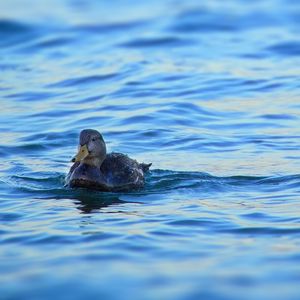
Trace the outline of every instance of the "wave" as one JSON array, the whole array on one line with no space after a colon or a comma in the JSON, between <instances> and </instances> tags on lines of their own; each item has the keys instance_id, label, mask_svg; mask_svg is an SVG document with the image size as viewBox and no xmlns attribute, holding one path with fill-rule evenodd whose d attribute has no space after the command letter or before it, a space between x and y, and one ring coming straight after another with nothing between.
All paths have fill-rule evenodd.
<instances>
[{"instance_id":1,"label":"wave","mask_svg":"<svg viewBox=\"0 0 300 300\"><path fill-rule=\"evenodd\" d=\"M268 47L267 50L268 50L277 55L284 56L284 57L289 56L300 56L300 42L298 41L288 41L284 42L280 42Z\"/></svg>"},{"instance_id":2,"label":"wave","mask_svg":"<svg viewBox=\"0 0 300 300\"><path fill-rule=\"evenodd\" d=\"M139 48L150 47L161 47L180 46L184 46L188 45L192 43L192 40L179 38L177 37L171 36L167 36L169 37L161 37L143 38L139 38L128 41L120 45L129 48L133 47L134 49L135 47Z\"/></svg>"},{"instance_id":3,"label":"wave","mask_svg":"<svg viewBox=\"0 0 300 300\"><path fill-rule=\"evenodd\" d=\"M28 24L13 20L10 20L0 19L0 44L2 47L15 46L23 43L27 43L30 39L34 38L37 34L37 28L33 25Z\"/></svg>"},{"instance_id":4,"label":"wave","mask_svg":"<svg viewBox=\"0 0 300 300\"><path fill-rule=\"evenodd\" d=\"M147 175L145 188L139 191L135 191L127 194L150 194L161 193L178 190L187 190L206 193L208 192L212 194L221 192L254 191L258 189L262 192L279 191L285 191L289 189L300 189L300 174L280 176L238 176L218 177L207 173L199 172L176 171L155 169ZM58 173L48 173L32 172L25 175L13 175L1 182L13 187L24 191L43 194L49 192L54 196L56 192L58 197L72 195L76 190L69 189L64 186L64 179L66 174ZM113 194L118 195L122 195L125 193L104 193L95 191L95 195L108 195ZM82 188L82 192L90 193Z\"/></svg>"},{"instance_id":5,"label":"wave","mask_svg":"<svg viewBox=\"0 0 300 300\"><path fill-rule=\"evenodd\" d=\"M18 21L12 20L6 20L2 19L1 21L0 19L0 35L22 34L25 33L32 31L34 27L33 27L29 25Z\"/></svg>"}]
</instances>

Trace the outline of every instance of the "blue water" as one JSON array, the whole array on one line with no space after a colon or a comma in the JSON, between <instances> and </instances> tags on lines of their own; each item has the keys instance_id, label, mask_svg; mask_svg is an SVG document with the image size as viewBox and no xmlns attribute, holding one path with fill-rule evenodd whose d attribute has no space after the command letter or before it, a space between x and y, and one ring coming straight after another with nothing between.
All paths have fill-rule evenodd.
<instances>
[{"instance_id":1,"label":"blue water","mask_svg":"<svg viewBox=\"0 0 300 300\"><path fill-rule=\"evenodd\" d=\"M300 59L300 3L294 0L274 0L182 1L170 0L138 1L54 0L34 1L9 0L0 2L0 211L0 299L139 299L250 299L295 300L300 298ZM153 163L145 188L139 192L125 193L105 193L64 188L64 179L77 148L78 134L83 128L95 128L103 134L109 151L123 152L140 161Z\"/></svg>"}]
</instances>

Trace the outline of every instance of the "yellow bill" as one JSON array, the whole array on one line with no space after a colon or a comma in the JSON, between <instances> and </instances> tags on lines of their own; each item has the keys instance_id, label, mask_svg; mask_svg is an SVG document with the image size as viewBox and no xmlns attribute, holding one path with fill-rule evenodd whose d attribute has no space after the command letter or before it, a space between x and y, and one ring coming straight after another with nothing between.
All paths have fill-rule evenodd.
<instances>
[{"instance_id":1,"label":"yellow bill","mask_svg":"<svg viewBox=\"0 0 300 300\"><path fill-rule=\"evenodd\" d=\"M82 146L80 146L80 147L77 154L76 155L72 160L72 162L78 162L84 159L85 158L89 155L89 152L86 144Z\"/></svg>"}]
</instances>

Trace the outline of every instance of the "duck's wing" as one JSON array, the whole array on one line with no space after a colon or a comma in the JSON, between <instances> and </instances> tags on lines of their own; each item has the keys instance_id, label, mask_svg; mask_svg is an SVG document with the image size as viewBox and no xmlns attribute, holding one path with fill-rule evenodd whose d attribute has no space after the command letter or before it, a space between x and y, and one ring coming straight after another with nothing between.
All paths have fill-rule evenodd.
<instances>
[{"instance_id":1,"label":"duck's wing","mask_svg":"<svg viewBox=\"0 0 300 300\"><path fill-rule=\"evenodd\" d=\"M72 174L75 169L80 165L80 164L79 160L78 162L76 162L72 165L70 169L69 174Z\"/></svg>"},{"instance_id":2,"label":"duck's wing","mask_svg":"<svg viewBox=\"0 0 300 300\"><path fill-rule=\"evenodd\" d=\"M70 180L70 178L74 170L79 166L80 162L75 162L71 167L69 171L69 172L65 178L65 185L68 185Z\"/></svg>"},{"instance_id":3,"label":"duck's wing","mask_svg":"<svg viewBox=\"0 0 300 300\"><path fill-rule=\"evenodd\" d=\"M135 160L128 157L128 156L121 153L111 153L106 156L106 158L101 167L101 170L107 181L110 185L114 187L115 190L134 189L142 187L144 184L144 167Z\"/></svg>"}]
</instances>

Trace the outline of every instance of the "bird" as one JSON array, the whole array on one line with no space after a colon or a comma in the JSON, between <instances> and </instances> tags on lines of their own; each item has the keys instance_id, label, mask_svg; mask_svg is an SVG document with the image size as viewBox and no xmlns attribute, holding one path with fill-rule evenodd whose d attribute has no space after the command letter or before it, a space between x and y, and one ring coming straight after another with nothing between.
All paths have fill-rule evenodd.
<instances>
[{"instance_id":1,"label":"bird","mask_svg":"<svg viewBox=\"0 0 300 300\"><path fill-rule=\"evenodd\" d=\"M135 160L124 154L114 152L107 154L106 145L102 135L97 130L91 129L85 129L80 132L79 139L78 154L70 161L74 163L71 167L66 177L66 185L71 188L84 188L109 192L113 192L137 190L143 188L145 183L145 175L149 170L152 163L139 163Z\"/></svg>"}]
</instances>

